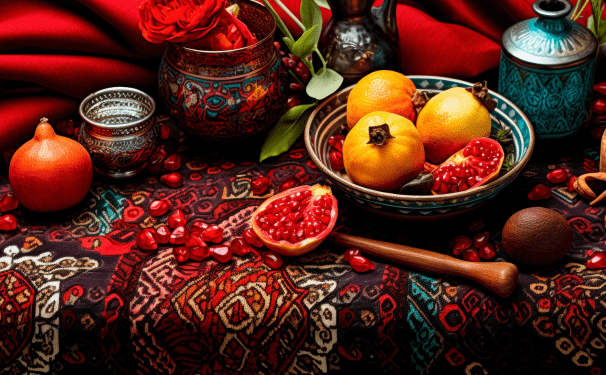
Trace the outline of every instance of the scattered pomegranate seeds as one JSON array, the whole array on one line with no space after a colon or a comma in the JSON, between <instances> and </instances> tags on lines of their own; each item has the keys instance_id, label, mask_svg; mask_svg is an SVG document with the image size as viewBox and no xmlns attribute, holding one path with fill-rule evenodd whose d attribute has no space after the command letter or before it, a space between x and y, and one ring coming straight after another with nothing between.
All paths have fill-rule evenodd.
<instances>
[{"instance_id":1,"label":"scattered pomegranate seeds","mask_svg":"<svg viewBox=\"0 0 606 375\"><path fill-rule=\"evenodd\" d=\"M598 253L594 253L592 257L586 262L586 267L590 269L597 269L606 268L606 252L596 252Z\"/></svg>"},{"instance_id":2,"label":"scattered pomegranate seeds","mask_svg":"<svg viewBox=\"0 0 606 375\"><path fill-rule=\"evenodd\" d=\"M344 164L342 152L332 149L329 153L329 159L331 167L334 171L339 171L343 169L344 169Z\"/></svg>"},{"instance_id":3,"label":"scattered pomegranate seeds","mask_svg":"<svg viewBox=\"0 0 606 375\"><path fill-rule=\"evenodd\" d=\"M181 165L181 159L180 155L176 154L172 154L165 159L163 165L165 170L170 171L176 171L180 169Z\"/></svg>"},{"instance_id":4,"label":"scattered pomegranate seeds","mask_svg":"<svg viewBox=\"0 0 606 375\"><path fill-rule=\"evenodd\" d=\"M207 258L210 254L210 248L206 245L202 246L199 246L189 247L189 259L191 259L197 261L201 261Z\"/></svg>"},{"instance_id":5,"label":"scattered pomegranate seeds","mask_svg":"<svg viewBox=\"0 0 606 375\"><path fill-rule=\"evenodd\" d=\"M282 192L289 189L300 185L300 183L299 179L295 176L293 176L281 184L278 192Z\"/></svg>"},{"instance_id":6,"label":"scattered pomegranate seeds","mask_svg":"<svg viewBox=\"0 0 606 375\"><path fill-rule=\"evenodd\" d=\"M201 233L203 233L209 226L209 225L198 219L191 223L190 230L190 232Z\"/></svg>"},{"instance_id":7,"label":"scattered pomegranate seeds","mask_svg":"<svg viewBox=\"0 0 606 375\"><path fill-rule=\"evenodd\" d=\"M282 257L278 254L271 251L266 251L262 256L264 263L267 264L270 268L274 269L278 269L279 268L283 265L283 261Z\"/></svg>"},{"instance_id":8,"label":"scattered pomegranate seeds","mask_svg":"<svg viewBox=\"0 0 606 375\"><path fill-rule=\"evenodd\" d=\"M161 244L165 244L169 243L170 238L171 234L170 229L165 225L161 225L163 226L158 227L156 231L156 236L155 236L157 243Z\"/></svg>"},{"instance_id":9,"label":"scattered pomegranate seeds","mask_svg":"<svg viewBox=\"0 0 606 375\"><path fill-rule=\"evenodd\" d=\"M181 226L176 228L175 228L170 237L169 243L173 244L184 244L186 241L188 235L188 231L186 227Z\"/></svg>"},{"instance_id":10,"label":"scattered pomegranate seeds","mask_svg":"<svg viewBox=\"0 0 606 375\"><path fill-rule=\"evenodd\" d=\"M208 247L206 243L204 241L202 237L202 234L198 232L192 232L190 231L185 242L185 246L190 248L193 247Z\"/></svg>"},{"instance_id":11,"label":"scattered pomegranate seeds","mask_svg":"<svg viewBox=\"0 0 606 375\"><path fill-rule=\"evenodd\" d=\"M167 222L169 226L170 227L174 229L178 227L185 226L186 222L185 216L182 210L181 209L177 209L172 212L168 217Z\"/></svg>"},{"instance_id":12,"label":"scattered pomegranate seeds","mask_svg":"<svg viewBox=\"0 0 606 375\"><path fill-rule=\"evenodd\" d=\"M178 172L174 172L160 176L160 180L168 186L173 188L177 188L182 186L183 184L183 176Z\"/></svg>"},{"instance_id":13,"label":"scattered pomegranate seeds","mask_svg":"<svg viewBox=\"0 0 606 375\"><path fill-rule=\"evenodd\" d=\"M566 183L567 188L569 192L573 192L575 191L574 186L574 184L577 179L577 177L573 175L571 175L568 179Z\"/></svg>"},{"instance_id":14,"label":"scattered pomegranate seeds","mask_svg":"<svg viewBox=\"0 0 606 375\"><path fill-rule=\"evenodd\" d=\"M474 248L469 248L462 252L464 260L475 262L479 262L481 261L477 250Z\"/></svg>"},{"instance_id":15,"label":"scattered pomegranate seeds","mask_svg":"<svg viewBox=\"0 0 606 375\"><path fill-rule=\"evenodd\" d=\"M349 249L345 251L344 257L347 262L351 262L352 257L356 255L362 255L361 251L359 249L355 249Z\"/></svg>"},{"instance_id":16,"label":"scattered pomegranate seeds","mask_svg":"<svg viewBox=\"0 0 606 375\"><path fill-rule=\"evenodd\" d=\"M360 255L353 255L351 258L350 263L351 267L357 272L365 272L376 269L375 268L374 263L368 259Z\"/></svg>"},{"instance_id":17,"label":"scattered pomegranate seeds","mask_svg":"<svg viewBox=\"0 0 606 375\"><path fill-rule=\"evenodd\" d=\"M258 247L262 247L263 243L257 235L252 228L250 228L245 230L242 234L244 241L253 246Z\"/></svg>"},{"instance_id":18,"label":"scattered pomegranate seeds","mask_svg":"<svg viewBox=\"0 0 606 375\"><path fill-rule=\"evenodd\" d=\"M329 136L328 142L329 146L337 151L342 153L343 144L345 140L345 136L341 134L337 134L339 135L334 135L330 137Z\"/></svg>"},{"instance_id":19,"label":"scattered pomegranate seeds","mask_svg":"<svg viewBox=\"0 0 606 375\"><path fill-rule=\"evenodd\" d=\"M173 249L173 254L178 262L182 263L188 260L189 258L190 250L186 247L176 247L174 248Z\"/></svg>"},{"instance_id":20,"label":"scattered pomegranate seeds","mask_svg":"<svg viewBox=\"0 0 606 375\"><path fill-rule=\"evenodd\" d=\"M203 240L208 242L219 243L223 241L223 228L218 226L219 225L213 225L209 227L203 232Z\"/></svg>"},{"instance_id":21,"label":"scattered pomegranate seeds","mask_svg":"<svg viewBox=\"0 0 606 375\"><path fill-rule=\"evenodd\" d=\"M559 168L557 168L547 174L547 178L551 183L555 183L557 184L562 183L567 181L568 177L568 173L565 169Z\"/></svg>"},{"instance_id":22,"label":"scattered pomegranate seeds","mask_svg":"<svg viewBox=\"0 0 606 375\"><path fill-rule=\"evenodd\" d=\"M471 239L472 238L470 238L466 236L459 236L455 238L453 248L453 253L454 255L458 255L462 253L465 250L471 247L473 243Z\"/></svg>"},{"instance_id":23,"label":"scattered pomegranate seeds","mask_svg":"<svg viewBox=\"0 0 606 375\"><path fill-rule=\"evenodd\" d=\"M270 184L270 180L268 178L264 177L261 177L257 178L251 182L252 191L255 195L259 195L262 194L266 191Z\"/></svg>"},{"instance_id":24,"label":"scattered pomegranate seeds","mask_svg":"<svg viewBox=\"0 0 606 375\"><path fill-rule=\"evenodd\" d=\"M10 231L11 230L15 230L17 227L17 221L16 217L10 214L6 214L8 215L1 216L0 219L0 230Z\"/></svg>"},{"instance_id":25,"label":"scattered pomegranate seeds","mask_svg":"<svg viewBox=\"0 0 606 375\"><path fill-rule=\"evenodd\" d=\"M151 203L148 209L150 215L155 217L164 215L170 209L171 205L168 201L164 200L156 200Z\"/></svg>"},{"instance_id":26,"label":"scattered pomegranate seeds","mask_svg":"<svg viewBox=\"0 0 606 375\"><path fill-rule=\"evenodd\" d=\"M16 198L12 192L10 192L6 194L0 199L0 212L7 212L15 209L18 207L19 203L18 199Z\"/></svg>"},{"instance_id":27,"label":"scattered pomegranate seeds","mask_svg":"<svg viewBox=\"0 0 606 375\"><path fill-rule=\"evenodd\" d=\"M169 126L164 123L161 123L161 131L160 136L162 140L165 140L169 138L171 133L170 130Z\"/></svg>"},{"instance_id":28,"label":"scattered pomegranate seeds","mask_svg":"<svg viewBox=\"0 0 606 375\"><path fill-rule=\"evenodd\" d=\"M496 253L492 244L487 244L478 249L479 257L486 260L494 258L496 255Z\"/></svg>"},{"instance_id":29,"label":"scattered pomegranate seeds","mask_svg":"<svg viewBox=\"0 0 606 375\"><path fill-rule=\"evenodd\" d=\"M246 254L250 253L251 249L247 243L241 238L237 238L232 241L230 245L233 253L239 256L242 256Z\"/></svg>"},{"instance_id":30,"label":"scattered pomegranate seeds","mask_svg":"<svg viewBox=\"0 0 606 375\"><path fill-rule=\"evenodd\" d=\"M470 222L469 227L469 231L473 233L481 229L485 226L484 220L480 217L474 217Z\"/></svg>"},{"instance_id":31,"label":"scattered pomegranate seeds","mask_svg":"<svg viewBox=\"0 0 606 375\"><path fill-rule=\"evenodd\" d=\"M484 232L474 235L473 242L473 246L477 248L480 248L487 244L489 240L490 236L489 232Z\"/></svg>"},{"instance_id":32,"label":"scattered pomegranate seeds","mask_svg":"<svg viewBox=\"0 0 606 375\"><path fill-rule=\"evenodd\" d=\"M153 250L157 249L156 235L156 231L151 228L147 228L142 230L137 234L136 239L136 243L138 247L144 250Z\"/></svg>"},{"instance_id":33,"label":"scattered pomegranate seeds","mask_svg":"<svg viewBox=\"0 0 606 375\"><path fill-rule=\"evenodd\" d=\"M535 200L540 200L550 198L552 194L551 187L550 189L547 185L539 184L533 188L529 193L528 198L534 201Z\"/></svg>"},{"instance_id":34,"label":"scattered pomegranate seeds","mask_svg":"<svg viewBox=\"0 0 606 375\"><path fill-rule=\"evenodd\" d=\"M74 134L74 123L73 119L65 119L57 122L56 126L56 130L61 133L70 136Z\"/></svg>"},{"instance_id":35,"label":"scattered pomegranate seeds","mask_svg":"<svg viewBox=\"0 0 606 375\"><path fill-rule=\"evenodd\" d=\"M225 263L231 260L232 258L232 251L229 245L223 245L222 246L212 247L210 251L211 256L221 263Z\"/></svg>"}]
</instances>

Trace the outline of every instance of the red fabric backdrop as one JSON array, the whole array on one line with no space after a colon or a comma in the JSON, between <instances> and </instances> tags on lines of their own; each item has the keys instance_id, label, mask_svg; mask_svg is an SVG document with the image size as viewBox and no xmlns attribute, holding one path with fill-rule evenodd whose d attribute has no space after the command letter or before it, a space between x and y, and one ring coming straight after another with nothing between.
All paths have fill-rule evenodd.
<instances>
[{"instance_id":1,"label":"red fabric backdrop","mask_svg":"<svg viewBox=\"0 0 606 375\"><path fill-rule=\"evenodd\" d=\"M52 124L76 111L79 101L95 90L118 85L136 87L154 95L156 88L156 71L164 46L152 44L143 39L138 27L138 0L11 0L0 2L0 154L30 138L40 118L47 117ZM500 37L505 29L514 23L534 16L531 0L424 0L417 2L410 0L400 0L397 10L398 26L403 65L401 70L407 74L429 74L463 78L475 76L498 66L500 51ZM282 0L297 15L300 0ZM324 11L325 22L330 16L330 11ZM286 22L292 30L297 28L292 22Z\"/></svg>"}]
</instances>

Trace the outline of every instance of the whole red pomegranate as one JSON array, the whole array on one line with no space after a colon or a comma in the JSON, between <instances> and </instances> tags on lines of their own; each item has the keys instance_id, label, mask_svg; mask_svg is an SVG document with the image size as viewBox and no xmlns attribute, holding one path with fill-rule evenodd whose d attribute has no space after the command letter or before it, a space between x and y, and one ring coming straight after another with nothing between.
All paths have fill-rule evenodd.
<instances>
[{"instance_id":1,"label":"whole red pomegranate","mask_svg":"<svg viewBox=\"0 0 606 375\"><path fill-rule=\"evenodd\" d=\"M93 168L90 156L83 146L71 139L56 134L46 118L42 118L40 123L36 129L34 137L19 148L12 157L9 169L9 179L14 194L23 206L33 211L42 212L51 212L69 208L80 202L86 195L91 185L93 176Z\"/></svg>"}]
</instances>

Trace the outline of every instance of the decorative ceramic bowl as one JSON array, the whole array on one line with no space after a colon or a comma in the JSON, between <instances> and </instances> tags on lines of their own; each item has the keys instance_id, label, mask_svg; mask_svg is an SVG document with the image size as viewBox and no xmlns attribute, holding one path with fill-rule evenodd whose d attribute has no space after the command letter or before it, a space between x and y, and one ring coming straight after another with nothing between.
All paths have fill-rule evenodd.
<instances>
[{"instance_id":1,"label":"decorative ceramic bowl","mask_svg":"<svg viewBox=\"0 0 606 375\"><path fill-rule=\"evenodd\" d=\"M159 73L159 101L178 126L189 133L197 136L209 144L222 145L243 141L269 129L282 114L287 100L288 89L287 72L273 43L276 26L274 18L264 6L248 0L236 0L230 2L239 4L238 18L243 21L260 41L252 46L226 51L205 51L188 48L175 44L169 44L160 64Z\"/></svg>"},{"instance_id":2,"label":"decorative ceramic bowl","mask_svg":"<svg viewBox=\"0 0 606 375\"><path fill-rule=\"evenodd\" d=\"M137 89L125 87L115 87L105 89L92 93L81 102L79 112L84 121L84 125L80 127L79 141L90 153L96 173L115 178L124 178L133 176L145 169L148 160L158 144L160 128L154 115L156 104L151 96Z\"/></svg>"},{"instance_id":3,"label":"decorative ceramic bowl","mask_svg":"<svg viewBox=\"0 0 606 375\"><path fill-rule=\"evenodd\" d=\"M462 192L439 195L407 195L383 192L363 187L352 182L343 171L334 172L330 167L328 137L340 133L342 125L346 125L346 106L348 97L353 85L324 100L314 111L307 122L304 137L306 147L312 159L333 187L336 194L341 195L353 203L371 212L384 216L407 221L426 221L447 219L466 213L491 199L516 178L530 158L535 144L535 135L530 121L515 105L497 93L490 91L491 97L497 101L497 108L491 115L493 127L500 128L499 122L511 128L513 137L515 165L512 169L495 180L485 185ZM417 88L426 92L431 96L453 87L470 87L471 83L449 78L430 76L407 76L413 81Z\"/></svg>"}]
</instances>

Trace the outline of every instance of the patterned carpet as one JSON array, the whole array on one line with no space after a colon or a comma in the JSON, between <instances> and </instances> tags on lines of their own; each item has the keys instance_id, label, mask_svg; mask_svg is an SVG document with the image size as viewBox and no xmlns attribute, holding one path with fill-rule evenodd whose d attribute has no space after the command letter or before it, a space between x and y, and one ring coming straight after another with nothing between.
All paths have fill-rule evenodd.
<instances>
[{"instance_id":1,"label":"patterned carpet","mask_svg":"<svg viewBox=\"0 0 606 375\"><path fill-rule=\"evenodd\" d=\"M196 218L225 227L224 238L229 241L246 229L253 210L285 181L295 176L305 185L324 181L299 141L285 156L258 164L258 148L236 154L229 151L214 152L179 133L173 126L166 148L183 156L184 186L172 190L147 172L127 181L111 181L96 176L89 194L81 204L65 212L41 215L24 210L17 211L19 230L0 233L0 365L0 374L71 374L84 371L88 374L419 374L601 374L606 365L606 272L586 269L587 251L605 251L604 206L591 207L579 197L546 181L546 173L558 165L577 175L597 169L598 141L586 130L565 144L542 144L520 177L494 200L462 218L429 224L396 223L370 216L340 199L337 231L411 245L450 254L448 240L468 232L470 220L482 217L493 241L500 245L500 231L508 217L521 208L538 205L548 207L564 215L574 230L574 244L569 254L553 268L521 270L519 284L512 296L504 300L463 279L421 273L373 258L377 269L365 274L356 273L343 258L344 250L326 242L307 256L287 259L279 271L264 265L257 251L223 264L209 258L202 262L177 263L168 245L152 252L139 250L134 244L138 230L166 223L166 215L155 219L146 212L151 202L162 197L184 211L189 223ZM554 187L552 199L530 202L526 194L539 182ZM250 181L259 176L267 176L273 183L263 197L252 194ZM0 196L10 190L6 165L0 169ZM499 246L496 260L508 259Z\"/></svg>"}]
</instances>

